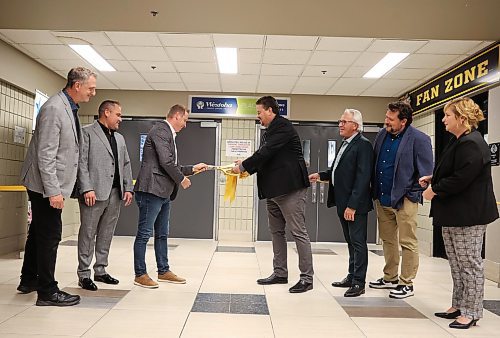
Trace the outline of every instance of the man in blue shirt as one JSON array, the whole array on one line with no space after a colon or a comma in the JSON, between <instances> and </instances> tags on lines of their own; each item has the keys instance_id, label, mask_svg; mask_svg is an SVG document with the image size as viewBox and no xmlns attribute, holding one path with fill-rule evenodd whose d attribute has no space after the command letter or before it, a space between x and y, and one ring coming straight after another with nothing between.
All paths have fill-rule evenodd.
<instances>
[{"instance_id":1,"label":"man in blue shirt","mask_svg":"<svg viewBox=\"0 0 500 338\"><path fill-rule=\"evenodd\" d=\"M389 103L385 119L385 128L378 133L375 142L375 162L373 180L373 190L379 227L379 234L382 241L385 261L384 276L375 281L369 283L370 288L385 289L392 289L388 297L400 299L414 295L413 280L416 275L419 263L418 250L418 241L416 236L418 203L422 203L422 189L418 183L419 176L433 172L433 155L430 137L412 126L412 107L404 101ZM399 275L399 245L402 249L401 272Z\"/></svg>"}]
</instances>

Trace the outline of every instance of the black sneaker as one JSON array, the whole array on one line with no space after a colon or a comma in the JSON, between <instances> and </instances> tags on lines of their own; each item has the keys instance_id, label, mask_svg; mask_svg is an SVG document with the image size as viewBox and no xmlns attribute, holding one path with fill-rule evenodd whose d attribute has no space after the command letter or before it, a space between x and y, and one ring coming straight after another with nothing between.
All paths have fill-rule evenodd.
<instances>
[{"instance_id":1,"label":"black sneaker","mask_svg":"<svg viewBox=\"0 0 500 338\"><path fill-rule=\"evenodd\" d=\"M67 293L63 291L58 291L48 296L38 296L36 303L37 306L72 306L78 304L80 301L80 295L72 295Z\"/></svg>"},{"instance_id":2,"label":"black sneaker","mask_svg":"<svg viewBox=\"0 0 500 338\"><path fill-rule=\"evenodd\" d=\"M395 290L391 290L389 296L390 298L401 299L409 297L414 295L414 292L413 285L398 285Z\"/></svg>"},{"instance_id":3,"label":"black sneaker","mask_svg":"<svg viewBox=\"0 0 500 338\"><path fill-rule=\"evenodd\" d=\"M398 281L387 281L382 278L377 279L379 280L369 282L369 286L370 288L381 289L396 289L396 288L398 285Z\"/></svg>"},{"instance_id":4,"label":"black sneaker","mask_svg":"<svg viewBox=\"0 0 500 338\"><path fill-rule=\"evenodd\" d=\"M17 291L22 294L27 294L38 290L38 286L32 285L27 285L19 284L18 288L17 286Z\"/></svg>"}]
</instances>

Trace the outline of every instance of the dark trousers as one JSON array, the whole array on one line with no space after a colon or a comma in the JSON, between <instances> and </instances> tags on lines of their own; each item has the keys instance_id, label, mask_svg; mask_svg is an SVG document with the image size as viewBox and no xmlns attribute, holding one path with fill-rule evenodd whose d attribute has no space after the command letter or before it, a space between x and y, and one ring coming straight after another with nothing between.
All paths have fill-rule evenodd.
<instances>
[{"instance_id":1,"label":"dark trousers","mask_svg":"<svg viewBox=\"0 0 500 338\"><path fill-rule=\"evenodd\" d=\"M32 221L28 231L27 242L26 240L24 260L21 272L21 284L26 285L39 285L38 295L49 295L59 290L54 276L58 245L61 239L62 227L62 222L61 218L62 210L50 207L49 198L44 198L42 194L28 190L28 195L31 202L32 216Z\"/></svg>"},{"instance_id":2,"label":"dark trousers","mask_svg":"<svg viewBox=\"0 0 500 338\"><path fill-rule=\"evenodd\" d=\"M351 280L353 284L359 285L363 287L365 286L368 261L367 234L367 214L355 214L354 221L346 221L343 215L343 209L341 214L338 215L341 223L345 239L348 245L349 257L349 261L348 274L347 278Z\"/></svg>"}]
</instances>

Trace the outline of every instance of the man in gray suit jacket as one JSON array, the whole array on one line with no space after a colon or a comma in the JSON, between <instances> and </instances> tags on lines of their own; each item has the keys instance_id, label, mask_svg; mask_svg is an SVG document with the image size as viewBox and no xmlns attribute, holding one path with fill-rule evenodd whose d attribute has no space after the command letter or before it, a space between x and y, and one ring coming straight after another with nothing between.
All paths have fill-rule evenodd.
<instances>
[{"instance_id":1,"label":"man in gray suit jacket","mask_svg":"<svg viewBox=\"0 0 500 338\"><path fill-rule=\"evenodd\" d=\"M78 268L79 286L90 291L96 291L97 287L92 280L90 268L95 248L94 280L108 284L119 284L118 280L110 276L105 269L108 264L109 250L120 212L121 200L125 201L125 206L130 205L132 201L133 181L129 156L123 136L116 132L122 119L121 106L118 101L106 100L99 105L99 120L82 129L82 135L78 175L80 198L79 197L81 223L78 238Z\"/></svg>"},{"instance_id":2,"label":"man in gray suit jacket","mask_svg":"<svg viewBox=\"0 0 500 338\"><path fill-rule=\"evenodd\" d=\"M147 272L145 260L146 245L154 230L154 244L158 273L158 281L182 284L186 283L185 279L174 274L170 269L168 262L168 253L167 241L169 229L169 217L171 201L175 199L179 185L186 190L191 184L190 179L185 175L191 175L195 172L206 170L207 164L201 163L191 166L182 166L178 164L177 148L175 142L176 133L186 127L189 113L183 105L175 105L170 109L165 121L158 122L148 133L144 146L142 163L134 189L136 201L139 208L139 217L137 234L134 244L134 265L135 275L134 284L146 288L157 288L158 284L150 278Z\"/></svg>"},{"instance_id":3,"label":"man in gray suit jacket","mask_svg":"<svg viewBox=\"0 0 500 338\"><path fill-rule=\"evenodd\" d=\"M78 167L79 145L81 130L78 115L79 103L88 101L95 95L96 85L96 74L87 69L79 67L70 70L68 74L67 85L62 91L49 98L41 108L37 118L36 125L21 172L21 182L27 189L32 209L32 220L28 233L25 249L25 253L20 282L18 289L21 293L27 293L38 290L37 306L68 306L78 304L80 300L79 296L60 291L54 276L58 245L61 239L62 227L61 215L65 199L70 197L75 188Z\"/></svg>"}]
</instances>

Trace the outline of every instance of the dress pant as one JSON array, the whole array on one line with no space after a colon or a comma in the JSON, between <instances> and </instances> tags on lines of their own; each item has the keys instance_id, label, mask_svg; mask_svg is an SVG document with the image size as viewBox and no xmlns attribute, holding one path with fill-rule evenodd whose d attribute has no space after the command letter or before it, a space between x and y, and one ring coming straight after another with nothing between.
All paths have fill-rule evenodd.
<instances>
[{"instance_id":1,"label":"dress pant","mask_svg":"<svg viewBox=\"0 0 500 338\"><path fill-rule=\"evenodd\" d=\"M94 275L101 276L106 274L106 268L108 265L108 259L111 243L118 219L121 206L120 188L112 188L108 199L103 201L96 201L93 206L87 206L81 198L79 201L81 223L78 236L78 259L79 263L77 272L79 279L91 277L90 265L94 255L94 248L96 260L93 267L94 271Z\"/></svg>"},{"instance_id":2,"label":"dress pant","mask_svg":"<svg viewBox=\"0 0 500 338\"><path fill-rule=\"evenodd\" d=\"M343 209L342 212L338 214L343 231L345 240L346 240L348 246L349 256L348 279L351 280L352 284L359 285L365 287L368 262L367 231L367 214L355 214L354 221L345 221Z\"/></svg>"},{"instance_id":3,"label":"dress pant","mask_svg":"<svg viewBox=\"0 0 500 338\"><path fill-rule=\"evenodd\" d=\"M269 227L272 236L273 252L274 252L273 265L274 273L280 277L288 277L287 262L287 242L286 238L285 227L288 226L294 238L299 258L300 279L309 283L313 283L313 264L310 240L305 225L305 205L307 192L307 188L303 188L287 194L267 199L267 204Z\"/></svg>"},{"instance_id":4,"label":"dress pant","mask_svg":"<svg viewBox=\"0 0 500 338\"><path fill-rule=\"evenodd\" d=\"M404 198L404 202L400 209L382 206L378 200L375 201L379 226L379 235L382 241L385 261L384 271L384 280L389 281L398 281L398 274L400 258L399 253L399 245L402 250L401 265L401 273L399 276L399 284L404 285L412 285L417 273L419 264L418 241L416 234L417 222L416 220L417 216L418 204Z\"/></svg>"},{"instance_id":5,"label":"dress pant","mask_svg":"<svg viewBox=\"0 0 500 338\"><path fill-rule=\"evenodd\" d=\"M28 190L28 195L31 202L32 216L32 221L29 228L25 248L24 260L21 272L21 285L38 285L38 294L44 296L50 295L59 290L54 274L57 255L58 246L61 239L62 227L62 222L61 218L62 210L53 208L50 205L49 198L44 198L42 194Z\"/></svg>"},{"instance_id":6,"label":"dress pant","mask_svg":"<svg viewBox=\"0 0 500 338\"><path fill-rule=\"evenodd\" d=\"M450 266L453 283L452 306L460 310L462 315L471 319L479 319L483 317L484 278L484 269L483 260L481 254L486 225L475 225L477 226L454 227L443 227L442 230L443 239Z\"/></svg>"}]
</instances>

